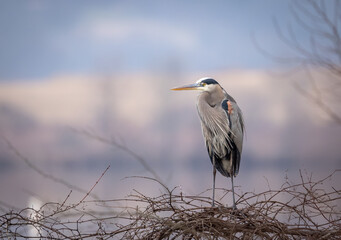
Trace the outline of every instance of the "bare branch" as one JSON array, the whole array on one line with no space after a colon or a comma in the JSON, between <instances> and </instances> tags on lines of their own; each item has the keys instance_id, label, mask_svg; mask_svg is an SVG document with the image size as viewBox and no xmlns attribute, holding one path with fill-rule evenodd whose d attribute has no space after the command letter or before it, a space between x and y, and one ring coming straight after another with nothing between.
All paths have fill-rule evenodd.
<instances>
[{"instance_id":1,"label":"bare branch","mask_svg":"<svg viewBox=\"0 0 341 240\"><path fill-rule=\"evenodd\" d=\"M52 181L65 186L70 189L74 190L81 193L85 193L89 192L81 188L53 175L45 172L34 164L28 158L21 154L21 152L12 144L10 140L8 140L5 136L1 135L0 136L7 145L12 152L23 162L31 169L33 170L41 176ZM91 194L89 195L95 199L100 199L95 194Z\"/></svg>"},{"instance_id":2,"label":"bare branch","mask_svg":"<svg viewBox=\"0 0 341 240\"><path fill-rule=\"evenodd\" d=\"M129 148L124 144L118 142L113 139L108 139L97 134L91 132L87 130L81 130L74 128L70 128L75 132L81 134L90 138L98 141L108 145L119 149L122 150L131 156L141 164L147 172L151 173L154 178L156 179L161 183L162 181L160 177L148 163L146 160Z\"/></svg>"},{"instance_id":3,"label":"bare branch","mask_svg":"<svg viewBox=\"0 0 341 240\"><path fill-rule=\"evenodd\" d=\"M92 191L104 175L110 167L110 165L109 165L102 174L96 182L92 187L86 194L82 199L81 201L80 199L80 203L81 203L90 195Z\"/></svg>"}]
</instances>

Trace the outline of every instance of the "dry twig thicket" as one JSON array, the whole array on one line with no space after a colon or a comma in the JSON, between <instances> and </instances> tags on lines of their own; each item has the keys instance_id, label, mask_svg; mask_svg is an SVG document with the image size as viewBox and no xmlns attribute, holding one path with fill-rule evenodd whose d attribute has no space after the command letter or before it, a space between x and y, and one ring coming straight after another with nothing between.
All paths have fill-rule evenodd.
<instances>
[{"instance_id":1,"label":"dry twig thicket","mask_svg":"<svg viewBox=\"0 0 341 240\"><path fill-rule=\"evenodd\" d=\"M211 199L202 195L194 196L184 195L179 188L170 189L153 178L139 177L145 180L158 182L164 190L164 194L155 197L147 196L135 190L133 194L124 199L104 200L87 200L90 193L100 179L95 184L89 192L78 202L74 204L67 204L70 195L61 203L47 203L38 209L31 208L3 211L0 216L0 238L10 239L23 238L70 239L172 239L341 239L341 226L340 213L341 190L331 187L328 191L325 186L328 180L341 172L339 169L327 177L318 181L313 181L311 177L304 175L300 172L301 180L299 184L291 184L287 182L279 189L256 193L249 192L238 196L237 201L238 210L231 209L218 202L215 208L210 207Z\"/></svg>"}]
</instances>

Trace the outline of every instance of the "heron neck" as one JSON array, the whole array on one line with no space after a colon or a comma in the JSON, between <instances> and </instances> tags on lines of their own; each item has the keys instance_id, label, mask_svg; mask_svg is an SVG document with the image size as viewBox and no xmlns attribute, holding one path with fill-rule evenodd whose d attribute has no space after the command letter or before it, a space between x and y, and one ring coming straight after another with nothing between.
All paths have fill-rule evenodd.
<instances>
[{"instance_id":1,"label":"heron neck","mask_svg":"<svg viewBox=\"0 0 341 240\"><path fill-rule=\"evenodd\" d=\"M206 101L211 107L215 107L217 104L221 104L222 99L224 98L224 95L221 91L221 95L220 92L213 94L210 93L205 91L206 92L202 92L199 96L200 100Z\"/></svg>"}]
</instances>

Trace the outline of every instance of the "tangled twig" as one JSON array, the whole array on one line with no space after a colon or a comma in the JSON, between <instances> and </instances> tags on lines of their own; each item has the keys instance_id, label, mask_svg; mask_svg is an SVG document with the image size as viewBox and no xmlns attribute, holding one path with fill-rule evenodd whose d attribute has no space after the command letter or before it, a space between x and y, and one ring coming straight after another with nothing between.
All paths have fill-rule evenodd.
<instances>
[{"instance_id":1,"label":"tangled twig","mask_svg":"<svg viewBox=\"0 0 341 240\"><path fill-rule=\"evenodd\" d=\"M83 199L78 203L65 207L65 200L62 204L54 203L47 203L39 209L27 208L17 211L10 211L0 215L0 238L19 238L80 239L92 238L107 239L113 238L122 239L260 239L341 239L340 203L341 199L340 190L334 188L328 189L323 188L323 184L333 176L341 172L337 170L329 176L318 181L314 181L300 172L301 181L297 184L286 183L279 189L256 193L249 192L239 196L237 203L238 209L229 208L220 203L214 208L210 207L211 199L205 196L193 196L185 195L177 187L171 190L164 185L165 193L155 197L147 196L136 190L125 199L103 200L89 200ZM141 177L147 181L158 181L154 179Z\"/></svg>"}]
</instances>

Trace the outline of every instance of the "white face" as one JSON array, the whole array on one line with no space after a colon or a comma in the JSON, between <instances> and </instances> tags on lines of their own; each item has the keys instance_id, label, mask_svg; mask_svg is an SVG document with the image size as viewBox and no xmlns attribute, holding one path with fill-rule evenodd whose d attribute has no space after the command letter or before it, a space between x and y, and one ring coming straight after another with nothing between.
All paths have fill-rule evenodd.
<instances>
[{"instance_id":1,"label":"white face","mask_svg":"<svg viewBox=\"0 0 341 240\"><path fill-rule=\"evenodd\" d=\"M210 77L204 77L206 78L202 78L197 81L196 82L197 85L199 85L201 86L196 89L203 91L211 92L217 87L219 86L216 84L210 84L202 83L204 80L211 79Z\"/></svg>"}]
</instances>

